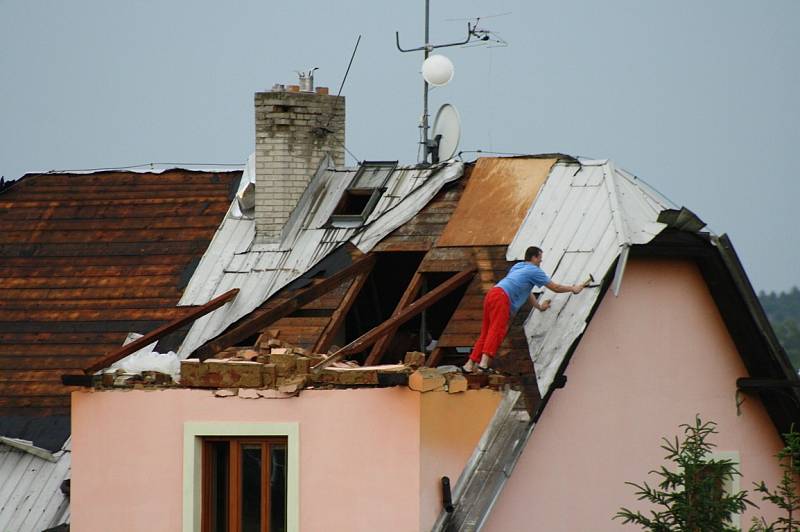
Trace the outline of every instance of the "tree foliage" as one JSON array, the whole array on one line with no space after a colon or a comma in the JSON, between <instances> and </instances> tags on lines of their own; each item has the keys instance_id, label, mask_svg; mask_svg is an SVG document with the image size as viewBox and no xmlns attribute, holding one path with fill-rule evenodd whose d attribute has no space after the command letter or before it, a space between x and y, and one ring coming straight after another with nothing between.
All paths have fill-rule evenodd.
<instances>
[{"instance_id":1,"label":"tree foliage","mask_svg":"<svg viewBox=\"0 0 800 532\"><path fill-rule=\"evenodd\" d=\"M684 435L681 441L676 435L673 441L663 437L661 448L666 451L665 460L672 462L672 470L664 466L649 472L660 478L656 485L652 486L646 482L641 484L626 482L636 489L637 498L648 502L655 506L647 515L624 507L613 517L627 524L634 524L653 532L732 532L737 530L731 523L732 516L742 512L750 502L747 498L747 491L726 494L722 486L740 475L735 463L726 459L711 459L710 455L715 445L708 439L717 432L715 422L703 422L698 414L693 425L688 424L680 425Z\"/></svg>"},{"instance_id":2,"label":"tree foliage","mask_svg":"<svg viewBox=\"0 0 800 532\"><path fill-rule=\"evenodd\" d=\"M795 432L793 427L791 433L785 434L786 445L776 456L783 472L781 480L775 490L770 490L763 481L755 484L754 490L762 495L762 500L770 502L782 510L782 514L774 523L768 524L763 517L754 519L750 532L793 532L800 531L800 495L798 491L798 480L800 476L800 433Z\"/></svg>"},{"instance_id":3,"label":"tree foliage","mask_svg":"<svg viewBox=\"0 0 800 532\"><path fill-rule=\"evenodd\" d=\"M780 342L786 351L795 368L800 370L800 289L794 287L787 292L774 293L759 292L759 298Z\"/></svg>"}]
</instances>

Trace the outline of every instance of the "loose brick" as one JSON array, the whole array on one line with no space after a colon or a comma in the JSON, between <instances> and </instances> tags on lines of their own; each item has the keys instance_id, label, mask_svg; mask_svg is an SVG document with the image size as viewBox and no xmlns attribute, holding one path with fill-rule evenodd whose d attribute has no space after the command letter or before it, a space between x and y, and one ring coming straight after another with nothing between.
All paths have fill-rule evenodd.
<instances>
[{"instance_id":1,"label":"loose brick","mask_svg":"<svg viewBox=\"0 0 800 532\"><path fill-rule=\"evenodd\" d=\"M276 368L274 364L262 364L261 368L262 378L262 386L267 387L275 385L276 381Z\"/></svg>"},{"instance_id":2,"label":"loose brick","mask_svg":"<svg viewBox=\"0 0 800 532\"><path fill-rule=\"evenodd\" d=\"M276 353L274 348L269 357L270 363L275 365L277 376L287 376L295 372L296 366L296 355L288 353Z\"/></svg>"},{"instance_id":3,"label":"loose brick","mask_svg":"<svg viewBox=\"0 0 800 532\"><path fill-rule=\"evenodd\" d=\"M444 376L434 369L424 367L417 370L409 376L408 386L413 390L421 392L426 392L438 389L444 386L446 381Z\"/></svg>"},{"instance_id":4,"label":"loose brick","mask_svg":"<svg viewBox=\"0 0 800 532\"><path fill-rule=\"evenodd\" d=\"M424 366L426 358L425 353L417 351L406 352L404 359L404 364L410 367L416 368Z\"/></svg>"},{"instance_id":5,"label":"loose brick","mask_svg":"<svg viewBox=\"0 0 800 532\"><path fill-rule=\"evenodd\" d=\"M218 388L229 387L261 387L263 382L261 372L262 365L256 362L219 360L211 359L199 365L196 380L186 386ZM182 364L182 384L184 384Z\"/></svg>"},{"instance_id":6,"label":"loose brick","mask_svg":"<svg viewBox=\"0 0 800 532\"><path fill-rule=\"evenodd\" d=\"M325 368L321 373L319 377L320 382L334 384L349 386L356 385L378 385L378 373L376 369L358 368Z\"/></svg>"},{"instance_id":7,"label":"loose brick","mask_svg":"<svg viewBox=\"0 0 800 532\"><path fill-rule=\"evenodd\" d=\"M193 387L198 386L199 380L201 362L197 359L186 359L181 361L180 370L180 385Z\"/></svg>"},{"instance_id":8,"label":"loose brick","mask_svg":"<svg viewBox=\"0 0 800 532\"><path fill-rule=\"evenodd\" d=\"M467 391L468 387L468 383L467 379L463 375L456 373L445 374L445 376L447 387L449 393L458 393Z\"/></svg>"},{"instance_id":9,"label":"loose brick","mask_svg":"<svg viewBox=\"0 0 800 532\"><path fill-rule=\"evenodd\" d=\"M307 375L309 372L310 364L311 360L307 357L303 356L299 356L295 358L296 367L295 372L300 375Z\"/></svg>"},{"instance_id":10,"label":"loose brick","mask_svg":"<svg viewBox=\"0 0 800 532\"><path fill-rule=\"evenodd\" d=\"M245 360L251 361L255 361L259 355L259 351L252 349L246 349L238 351L238 356Z\"/></svg>"}]
</instances>

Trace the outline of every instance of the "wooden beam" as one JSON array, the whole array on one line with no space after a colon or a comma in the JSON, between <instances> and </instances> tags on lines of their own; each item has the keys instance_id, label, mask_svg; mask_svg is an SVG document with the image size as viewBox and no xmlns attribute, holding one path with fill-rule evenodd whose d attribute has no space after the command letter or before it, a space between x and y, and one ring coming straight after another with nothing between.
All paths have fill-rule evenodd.
<instances>
[{"instance_id":1,"label":"wooden beam","mask_svg":"<svg viewBox=\"0 0 800 532\"><path fill-rule=\"evenodd\" d=\"M344 357L358 352L369 346L390 330L398 327L434 304L453 291L473 278L476 270L460 272L415 301L395 316L377 326L324 360L316 364L313 369L317 371Z\"/></svg>"},{"instance_id":2,"label":"wooden beam","mask_svg":"<svg viewBox=\"0 0 800 532\"><path fill-rule=\"evenodd\" d=\"M92 374L133 353L168 334L224 305L239 293L239 289L232 289L201 306L193 309L185 315L170 322L102 357L83 371L87 374Z\"/></svg>"},{"instance_id":3,"label":"wooden beam","mask_svg":"<svg viewBox=\"0 0 800 532\"><path fill-rule=\"evenodd\" d=\"M444 354L444 348L437 346L432 352L428 358L425 365L429 367L437 367L442 358Z\"/></svg>"},{"instance_id":4,"label":"wooden beam","mask_svg":"<svg viewBox=\"0 0 800 532\"><path fill-rule=\"evenodd\" d=\"M281 318L287 316L304 305L329 292L349 278L371 268L376 260L374 255L367 255L354 262L349 266L320 282L298 291L291 298L264 312L246 319L229 331L195 350L194 355L202 361L246 338L253 335Z\"/></svg>"},{"instance_id":5,"label":"wooden beam","mask_svg":"<svg viewBox=\"0 0 800 532\"><path fill-rule=\"evenodd\" d=\"M782 379L764 379L743 377L736 380L737 390L755 390L759 391L768 390L784 390L794 388L800 388L800 381L796 380Z\"/></svg>"},{"instance_id":6,"label":"wooden beam","mask_svg":"<svg viewBox=\"0 0 800 532\"><path fill-rule=\"evenodd\" d=\"M409 284L406 288L392 314L390 319L395 317L415 299L422 286L423 276L418 269L414 274ZM377 365L381 359L398 328L396 327L387 331L387 333L376 341L371 351L364 364L366 366Z\"/></svg>"},{"instance_id":7,"label":"wooden beam","mask_svg":"<svg viewBox=\"0 0 800 532\"><path fill-rule=\"evenodd\" d=\"M356 299L369 275L371 271L371 267L356 275L356 276L347 290L340 304L332 314L328 323L325 329L317 341L313 349L314 353L322 353L327 352L331 345L335 336L341 327L342 323Z\"/></svg>"}]
</instances>

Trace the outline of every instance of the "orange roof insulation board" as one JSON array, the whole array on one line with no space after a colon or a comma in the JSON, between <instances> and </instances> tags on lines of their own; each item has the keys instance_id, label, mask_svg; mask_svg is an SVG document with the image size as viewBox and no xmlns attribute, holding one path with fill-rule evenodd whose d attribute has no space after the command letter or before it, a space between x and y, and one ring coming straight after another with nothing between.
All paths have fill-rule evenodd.
<instances>
[{"instance_id":1,"label":"orange roof insulation board","mask_svg":"<svg viewBox=\"0 0 800 532\"><path fill-rule=\"evenodd\" d=\"M91 361L121 346L128 332L146 333L188 311L176 307L185 286L225 214L240 179L241 171L204 172L173 169L162 173L102 172L87 174L47 174L26 176L0 193L0 432L4 415L67 415L70 389L61 385L61 374L86 368Z\"/></svg>"},{"instance_id":2,"label":"orange roof insulation board","mask_svg":"<svg viewBox=\"0 0 800 532\"><path fill-rule=\"evenodd\" d=\"M511 242L557 158L482 158L477 161L472 171L463 194L454 212L436 245L441 247L454 246L484 246L507 245Z\"/></svg>"}]
</instances>

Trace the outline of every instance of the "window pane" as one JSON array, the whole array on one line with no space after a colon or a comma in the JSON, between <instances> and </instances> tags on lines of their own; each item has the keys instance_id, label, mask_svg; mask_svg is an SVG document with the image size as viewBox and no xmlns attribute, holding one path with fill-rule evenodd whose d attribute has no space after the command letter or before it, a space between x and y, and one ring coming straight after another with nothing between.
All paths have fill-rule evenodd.
<instances>
[{"instance_id":1,"label":"window pane","mask_svg":"<svg viewBox=\"0 0 800 532\"><path fill-rule=\"evenodd\" d=\"M367 165L362 165L360 174L350 186L350 188L377 188L382 187L393 170L395 166Z\"/></svg>"},{"instance_id":2,"label":"window pane","mask_svg":"<svg viewBox=\"0 0 800 532\"><path fill-rule=\"evenodd\" d=\"M241 532L261 532L261 470L262 466L261 459L262 448L260 444L241 446L241 470L242 474L241 497Z\"/></svg>"},{"instance_id":3,"label":"window pane","mask_svg":"<svg viewBox=\"0 0 800 532\"><path fill-rule=\"evenodd\" d=\"M228 512L227 514L228 502L229 464L229 442L208 442L211 451L210 478L210 514L210 528L211 532L227 532Z\"/></svg>"},{"instance_id":4,"label":"window pane","mask_svg":"<svg viewBox=\"0 0 800 532\"><path fill-rule=\"evenodd\" d=\"M270 490L269 494L270 498L270 532L285 532L287 527L286 497L287 489L287 476L286 472L287 456L287 450L286 445L279 445L275 444L271 446L270 459Z\"/></svg>"}]
</instances>

